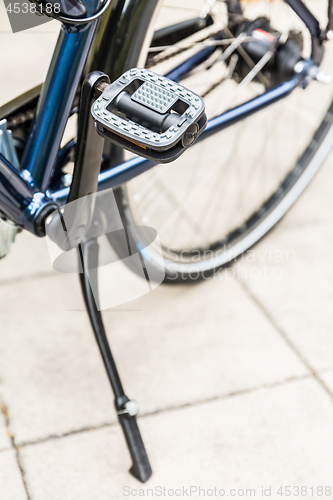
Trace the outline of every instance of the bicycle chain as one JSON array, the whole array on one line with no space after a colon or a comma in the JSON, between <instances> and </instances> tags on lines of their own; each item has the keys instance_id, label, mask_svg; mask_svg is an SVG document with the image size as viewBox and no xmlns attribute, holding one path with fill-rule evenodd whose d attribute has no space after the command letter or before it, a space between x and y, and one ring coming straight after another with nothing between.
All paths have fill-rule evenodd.
<instances>
[{"instance_id":1,"label":"bicycle chain","mask_svg":"<svg viewBox=\"0 0 333 500\"><path fill-rule=\"evenodd\" d=\"M18 115L10 116L7 120L7 127L10 128L15 128L33 119L35 114L35 110L36 108L28 110L24 113L19 113Z\"/></svg>"}]
</instances>

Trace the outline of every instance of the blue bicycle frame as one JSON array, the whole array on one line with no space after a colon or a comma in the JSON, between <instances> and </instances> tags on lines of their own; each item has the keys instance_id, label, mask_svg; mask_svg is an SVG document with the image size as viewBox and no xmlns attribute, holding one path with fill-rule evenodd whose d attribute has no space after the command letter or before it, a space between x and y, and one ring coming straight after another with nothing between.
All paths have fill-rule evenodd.
<instances>
[{"instance_id":1,"label":"blue bicycle frame","mask_svg":"<svg viewBox=\"0 0 333 500\"><path fill-rule=\"evenodd\" d=\"M143 44L147 29L143 19L149 20L158 0L124 0L120 2L112 2L109 9L103 16L103 22L97 20L78 29L68 25L64 26L60 34L47 76L40 95L32 128L26 145L19 172L0 154L0 210L12 221L39 236L43 235L41 225L48 213L66 202L70 188L57 189L53 182L57 168L57 162L61 156L60 144L82 77L94 70L104 71L114 81L124 70L137 65L138 52L141 48L140 36ZM255 98L210 120L206 129L199 139L202 140L266 107L289 94L303 81L311 65L319 65L322 57L322 33L317 20L300 0L285 0L303 21L310 31L312 39L312 57L304 66L302 72ZM140 157L135 158L101 172L99 176L98 189L114 188L153 167L154 163ZM208 57L215 47L203 49L169 73L167 77L177 81Z\"/></svg>"}]
</instances>

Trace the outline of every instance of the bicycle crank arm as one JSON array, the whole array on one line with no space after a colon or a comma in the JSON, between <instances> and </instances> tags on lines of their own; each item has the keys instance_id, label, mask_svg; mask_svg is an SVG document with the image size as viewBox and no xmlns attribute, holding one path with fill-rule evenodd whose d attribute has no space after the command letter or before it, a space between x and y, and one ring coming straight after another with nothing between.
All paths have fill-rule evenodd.
<instances>
[{"instance_id":1,"label":"bicycle crank arm","mask_svg":"<svg viewBox=\"0 0 333 500\"><path fill-rule=\"evenodd\" d=\"M158 163L167 163L175 160L192 145L206 127L207 123L204 100L197 94L174 82L149 70L135 68L128 71L107 87L92 106L91 111L99 135L112 142L136 154Z\"/></svg>"},{"instance_id":2,"label":"bicycle crank arm","mask_svg":"<svg viewBox=\"0 0 333 500\"><path fill-rule=\"evenodd\" d=\"M110 78L102 72L96 71L87 76L83 83L81 92L78 122L78 134L74 170L70 190L65 207L61 209L59 213L46 219L45 224L48 237L53 241L63 250L67 251L77 246L87 234L94 210L94 197L89 195L96 193L98 185L98 177L100 170L103 152L104 140L96 134L95 125L90 113L91 105L101 93L99 89L110 84ZM81 202L77 203L80 198Z\"/></svg>"}]
</instances>

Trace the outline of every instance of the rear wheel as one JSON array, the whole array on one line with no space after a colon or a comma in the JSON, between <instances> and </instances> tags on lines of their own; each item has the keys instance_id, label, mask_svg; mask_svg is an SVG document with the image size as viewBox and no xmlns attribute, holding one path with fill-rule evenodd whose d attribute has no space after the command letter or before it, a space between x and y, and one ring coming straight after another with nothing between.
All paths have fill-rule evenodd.
<instances>
[{"instance_id":1,"label":"rear wheel","mask_svg":"<svg viewBox=\"0 0 333 500\"><path fill-rule=\"evenodd\" d=\"M202 141L191 148L179 159L168 165L160 165L140 176L115 192L125 225L136 225L136 239L145 245L145 237L139 226L150 226L158 230L166 274L166 282L189 281L208 277L249 249L279 221L303 191L322 163L333 144L332 113L333 85L311 82L305 90L298 88L287 98L241 122ZM154 30L209 13L213 23L171 46L155 42L148 55L147 64L152 70L165 74L204 46L216 43L216 35L222 31L229 42L218 46L201 64L186 75L181 83L205 97L208 119L261 93L279 78L270 62L275 56L251 60L246 44L249 39L242 35L249 25L264 32L268 25L273 36L280 32L281 41L292 38L302 49L303 58L309 57L310 39L308 32L289 6L280 0L241 0L242 12L227 12L227 2L194 0L190 3L183 1L165 0ZM306 2L325 27L327 10L327 0L310 0ZM327 42L322 68L329 73L333 65L333 42ZM157 267L161 261L160 248L152 245L146 250Z\"/></svg>"}]
</instances>

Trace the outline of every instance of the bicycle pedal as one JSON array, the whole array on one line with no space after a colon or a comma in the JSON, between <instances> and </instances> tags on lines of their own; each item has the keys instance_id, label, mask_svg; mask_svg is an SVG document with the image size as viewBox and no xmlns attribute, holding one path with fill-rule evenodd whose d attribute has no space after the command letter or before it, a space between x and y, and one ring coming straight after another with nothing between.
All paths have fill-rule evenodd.
<instances>
[{"instance_id":1,"label":"bicycle pedal","mask_svg":"<svg viewBox=\"0 0 333 500\"><path fill-rule=\"evenodd\" d=\"M203 131L207 123L204 100L192 91L172 81L149 70L135 68L128 71L106 88L98 99L93 104L91 109L97 132L104 138L132 152L158 163L168 163L179 157L188 147L192 145Z\"/></svg>"}]
</instances>

